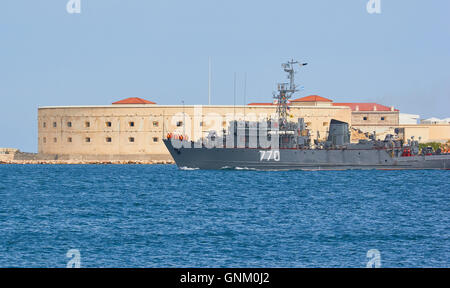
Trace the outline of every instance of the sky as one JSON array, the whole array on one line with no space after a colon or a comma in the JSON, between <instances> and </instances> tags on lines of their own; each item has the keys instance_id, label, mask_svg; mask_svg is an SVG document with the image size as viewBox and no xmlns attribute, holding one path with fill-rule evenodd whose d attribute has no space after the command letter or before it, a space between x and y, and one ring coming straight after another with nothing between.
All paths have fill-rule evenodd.
<instances>
[{"instance_id":1,"label":"sky","mask_svg":"<svg viewBox=\"0 0 450 288\"><path fill-rule=\"evenodd\" d=\"M0 147L18 148L23 151L37 152L37 109L41 106L76 105L106 105L126 97L139 97L162 104L208 104L208 57L212 62L212 104L234 105L234 73L237 75L237 104L244 104L244 95L246 102L270 102L277 83L287 81L280 64L292 58L309 63L296 75L298 84L305 87L297 97L315 94L331 99L335 102L373 102L398 108L403 113L419 114L423 118L435 117L442 118L450 117L450 0L380 0L381 13L369 14L366 8L368 0L228 0L224 1L210 0L81 0L81 13L69 14L66 9L67 0L1 0L0 8ZM247 79L244 93L245 75Z\"/></svg>"}]
</instances>

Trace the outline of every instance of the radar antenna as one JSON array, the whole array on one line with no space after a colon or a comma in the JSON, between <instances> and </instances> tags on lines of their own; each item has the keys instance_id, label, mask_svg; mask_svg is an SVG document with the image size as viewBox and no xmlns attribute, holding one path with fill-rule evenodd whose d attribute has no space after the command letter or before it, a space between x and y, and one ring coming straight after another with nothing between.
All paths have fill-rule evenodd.
<instances>
[{"instance_id":1,"label":"radar antenna","mask_svg":"<svg viewBox=\"0 0 450 288\"><path fill-rule=\"evenodd\" d=\"M279 120L280 129L285 128L287 123L288 109L289 111L288 103L289 99L298 91L297 87L295 83L295 72L294 65L298 64L301 68L302 67L308 64L306 63L300 63L292 59L288 62L281 64L284 71L288 73L287 78L289 79L289 83L279 83L277 88L278 92L274 97L277 103L277 112Z\"/></svg>"}]
</instances>

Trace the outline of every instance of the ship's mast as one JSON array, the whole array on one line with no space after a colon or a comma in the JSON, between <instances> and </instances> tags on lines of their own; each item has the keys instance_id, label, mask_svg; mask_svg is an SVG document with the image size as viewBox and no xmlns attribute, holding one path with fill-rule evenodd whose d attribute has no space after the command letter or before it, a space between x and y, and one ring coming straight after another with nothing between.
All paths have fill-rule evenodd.
<instances>
[{"instance_id":1,"label":"ship's mast","mask_svg":"<svg viewBox=\"0 0 450 288\"><path fill-rule=\"evenodd\" d=\"M289 79L289 83L278 83L278 94L274 95L277 102L277 112L279 120L280 128L281 129L285 127L287 123L288 109L288 102L291 97L298 91L297 87L295 83L295 72L294 65L299 64L300 67L307 65L307 63L300 63L292 59L286 63L282 63L282 67L288 74L287 78Z\"/></svg>"}]
</instances>

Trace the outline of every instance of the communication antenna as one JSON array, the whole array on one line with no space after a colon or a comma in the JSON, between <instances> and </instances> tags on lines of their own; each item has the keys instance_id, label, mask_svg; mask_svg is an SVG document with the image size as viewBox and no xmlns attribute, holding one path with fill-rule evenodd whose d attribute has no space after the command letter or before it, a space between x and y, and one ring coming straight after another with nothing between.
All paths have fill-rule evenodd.
<instances>
[{"instance_id":1,"label":"communication antenna","mask_svg":"<svg viewBox=\"0 0 450 288\"><path fill-rule=\"evenodd\" d=\"M234 72L234 108L233 106L234 119L232 120L236 120L236 72Z\"/></svg>"},{"instance_id":2,"label":"communication antenna","mask_svg":"<svg viewBox=\"0 0 450 288\"><path fill-rule=\"evenodd\" d=\"M292 59L287 62L282 64L282 67L285 72L288 73L287 78L289 79L289 83L279 83L277 89L278 87L278 93L273 96L277 102L277 112L279 120L280 129L285 128L287 123L287 118L288 102L291 97L298 91L297 87L295 83L295 74L296 72L294 68L297 63L300 68L307 65L307 63L300 63Z\"/></svg>"},{"instance_id":3,"label":"communication antenna","mask_svg":"<svg viewBox=\"0 0 450 288\"><path fill-rule=\"evenodd\" d=\"M186 124L185 121L185 105L184 100L182 100L183 110L183 136L184 138L186 134L185 129L186 126L184 125Z\"/></svg>"},{"instance_id":4,"label":"communication antenna","mask_svg":"<svg viewBox=\"0 0 450 288\"><path fill-rule=\"evenodd\" d=\"M211 69L212 71L211 66L211 58L209 55L208 62L209 60L208 65L209 63L208 68L208 105L211 105Z\"/></svg>"},{"instance_id":5,"label":"communication antenna","mask_svg":"<svg viewBox=\"0 0 450 288\"><path fill-rule=\"evenodd\" d=\"M245 73L244 78L244 122L246 119L246 94L247 90L246 92L247 88L247 73Z\"/></svg>"}]
</instances>

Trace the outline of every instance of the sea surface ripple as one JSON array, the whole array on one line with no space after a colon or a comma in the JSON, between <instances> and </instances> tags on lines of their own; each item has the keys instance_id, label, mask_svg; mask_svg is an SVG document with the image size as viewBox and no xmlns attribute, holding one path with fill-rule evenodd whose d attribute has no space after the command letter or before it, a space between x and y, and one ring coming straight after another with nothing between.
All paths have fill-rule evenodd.
<instances>
[{"instance_id":1,"label":"sea surface ripple","mask_svg":"<svg viewBox=\"0 0 450 288\"><path fill-rule=\"evenodd\" d=\"M172 165L0 165L0 267L65 267L70 259L65 256L69 249L80 250L82 267L365 267L368 261L367 250L374 249L380 251L382 267L450 267L450 196L449 171L297 171L275 172L249 171L183 171Z\"/></svg>"}]
</instances>

